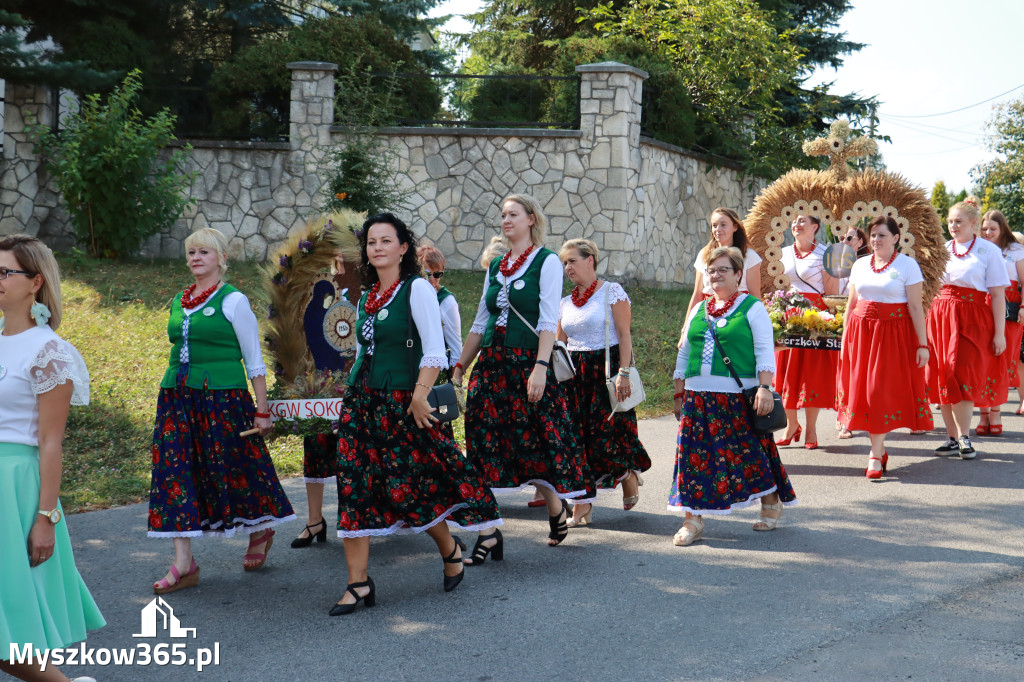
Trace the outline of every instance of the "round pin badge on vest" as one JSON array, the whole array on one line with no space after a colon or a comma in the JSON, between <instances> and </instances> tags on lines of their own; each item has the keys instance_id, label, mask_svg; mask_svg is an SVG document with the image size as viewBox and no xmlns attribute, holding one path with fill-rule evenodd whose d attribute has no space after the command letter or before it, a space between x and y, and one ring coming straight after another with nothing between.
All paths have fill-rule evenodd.
<instances>
[{"instance_id":1,"label":"round pin badge on vest","mask_svg":"<svg viewBox=\"0 0 1024 682\"><path fill-rule=\"evenodd\" d=\"M379 321L383 321L387 319L389 312L387 308L380 310L377 314L377 318Z\"/></svg>"},{"instance_id":2,"label":"round pin badge on vest","mask_svg":"<svg viewBox=\"0 0 1024 682\"><path fill-rule=\"evenodd\" d=\"M203 314L208 317L213 316L216 312L214 308L208 307L203 309Z\"/></svg>"},{"instance_id":3,"label":"round pin badge on vest","mask_svg":"<svg viewBox=\"0 0 1024 682\"><path fill-rule=\"evenodd\" d=\"M525 282L521 279L516 281L513 285L513 287L517 290L522 290L525 286Z\"/></svg>"},{"instance_id":4,"label":"round pin badge on vest","mask_svg":"<svg viewBox=\"0 0 1024 682\"><path fill-rule=\"evenodd\" d=\"M723 318L717 320L715 324L720 328L724 328L727 324L727 320Z\"/></svg>"}]
</instances>

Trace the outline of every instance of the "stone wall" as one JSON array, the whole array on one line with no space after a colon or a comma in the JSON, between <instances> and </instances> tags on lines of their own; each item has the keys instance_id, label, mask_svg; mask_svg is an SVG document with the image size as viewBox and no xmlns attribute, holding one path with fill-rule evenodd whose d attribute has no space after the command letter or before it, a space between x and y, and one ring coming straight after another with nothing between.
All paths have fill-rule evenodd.
<instances>
[{"instance_id":1,"label":"stone wall","mask_svg":"<svg viewBox=\"0 0 1024 682\"><path fill-rule=\"evenodd\" d=\"M700 156L640 136L641 90L647 74L631 66L611 62L577 66L581 81L580 130L393 128L382 131L397 153L400 183L413 194L406 215L417 234L429 237L444 252L452 269L476 268L483 245L499 231L501 198L512 193L530 193L539 200L550 220L548 245L556 249L566 238L592 238L603 252L601 272L618 280L672 286L693 283L692 261L708 237L707 216L715 206L726 205L746 214L760 185L753 185L732 168L713 166ZM190 193L197 203L169 230L146 241L141 255L182 257L184 237L192 231L209 225L229 236L232 257L263 260L321 204L324 148L345 143L344 130L333 125L335 64L305 62L288 64L293 74L290 141L286 143L193 142L188 169L199 171ZM0 233L25 231L43 236L58 249L73 244L66 215L58 208L52 180L44 176L19 124L26 108L48 121L44 89L7 87L8 120L0 178L3 200Z\"/></svg>"}]
</instances>

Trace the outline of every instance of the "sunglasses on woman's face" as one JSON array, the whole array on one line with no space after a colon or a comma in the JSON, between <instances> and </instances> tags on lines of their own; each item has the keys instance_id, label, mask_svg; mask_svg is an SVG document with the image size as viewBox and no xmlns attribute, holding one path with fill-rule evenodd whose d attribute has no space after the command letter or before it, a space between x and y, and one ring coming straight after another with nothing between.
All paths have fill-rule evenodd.
<instances>
[{"instance_id":1,"label":"sunglasses on woman's face","mask_svg":"<svg viewBox=\"0 0 1024 682\"><path fill-rule=\"evenodd\" d=\"M857 236L855 235L849 235L844 238L844 241L849 242L850 242L857 238Z\"/></svg>"},{"instance_id":2,"label":"sunglasses on woman's face","mask_svg":"<svg viewBox=\"0 0 1024 682\"><path fill-rule=\"evenodd\" d=\"M439 280L443 275L445 271L432 272L428 271L424 271L425 275L429 278L433 278Z\"/></svg>"}]
</instances>

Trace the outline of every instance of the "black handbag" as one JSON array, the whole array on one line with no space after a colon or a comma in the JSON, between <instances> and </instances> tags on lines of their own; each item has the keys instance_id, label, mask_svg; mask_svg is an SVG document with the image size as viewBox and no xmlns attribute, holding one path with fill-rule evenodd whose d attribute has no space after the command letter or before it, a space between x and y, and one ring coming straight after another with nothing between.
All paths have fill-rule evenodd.
<instances>
[{"instance_id":1,"label":"black handbag","mask_svg":"<svg viewBox=\"0 0 1024 682\"><path fill-rule=\"evenodd\" d=\"M427 403L436 410L432 414L442 423L454 421L460 416L459 402L455 386L451 382L450 373L448 373L448 382L433 386L427 396ZM406 344L409 363L410 368L415 366L412 350L414 346L413 331L413 320L411 308L411 295L409 298L410 304L408 315L407 339Z\"/></svg>"},{"instance_id":2,"label":"black handbag","mask_svg":"<svg viewBox=\"0 0 1024 682\"><path fill-rule=\"evenodd\" d=\"M747 406L754 433L764 435L783 429L787 426L787 419L781 397L779 393L772 391L773 399L773 408L767 415L759 415L754 407L754 400L759 387L744 388L741 380L731 365L731 360L725 352L716 334L714 324L708 319L708 325L715 343L729 372L741 389L744 401Z\"/></svg>"},{"instance_id":3,"label":"black handbag","mask_svg":"<svg viewBox=\"0 0 1024 682\"><path fill-rule=\"evenodd\" d=\"M1020 309L1020 303L1007 301L1005 303L1005 320L1013 322L1016 322L1018 318Z\"/></svg>"}]
</instances>

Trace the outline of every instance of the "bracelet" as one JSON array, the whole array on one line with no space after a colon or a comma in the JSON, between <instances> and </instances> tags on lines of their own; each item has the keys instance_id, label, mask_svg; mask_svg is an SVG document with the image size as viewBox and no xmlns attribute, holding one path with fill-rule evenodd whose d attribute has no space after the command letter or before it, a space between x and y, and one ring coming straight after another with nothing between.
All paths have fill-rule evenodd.
<instances>
[{"instance_id":1,"label":"bracelet","mask_svg":"<svg viewBox=\"0 0 1024 682\"><path fill-rule=\"evenodd\" d=\"M428 390L432 389L432 386L427 385L417 381L414 385L422 387L429 389Z\"/></svg>"},{"instance_id":2,"label":"bracelet","mask_svg":"<svg viewBox=\"0 0 1024 682\"><path fill-rule=\"evenodd\" d=\"M929 350L929 346L925 345L920 345L919 344L918 349L922 349Z\"/></svg>"},{"instance_id":3,"label":"bracelet","mask_svg":"<svg viewBox=\"0 0 1024 682\"><path fill-rule=\"evenodd\" d=\"M464 370L464 369L463 365L459 362L456 362L456 363L453 368L454 369L460 369Z\"/></svg>"},{"instance_id":4,"label":"bracelet","mask_svg":"<svg viewBox=\"0 0 1024 682\"><path fill-rule=\"evenodd\" d=\"M618 371L619 376L624 376L628 377L630 373L628 368L624 368L620 367Z\"/></svg>"},{"instance_id":5,"label":"bracelet","mask_svg":"<svg viewBox=\"0 0 1024 682\"><path fill-rule=\"evenodd\" d=\"M550 367L550 363L547 361L538 359L535 364L544 366L545 367Z\"/></svg>"},{"instance_id":6,"label":"bracelet","mask_svg":"<svg viewBox=\"0 0 1024 682\"><path fill-rule=\"evenodd\" d=\"M680 399L684 397L684 392L679 392L674 394L673 399Z\"/></svg>"},{"instance_id":7,"label":"bracelet","mask_svg":"<svg viewBox=\"0 0 1024 682\"><path fill-rule=\"evenodd\" d=\"M262 413L257 411L256 413L255 411L255 417L258 418L268 419L272 417L271 413L267 412L268 413Z\"/></svg>"}]
</instances>

